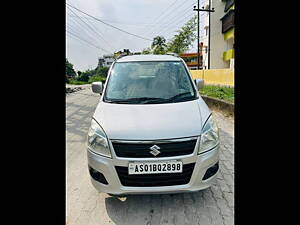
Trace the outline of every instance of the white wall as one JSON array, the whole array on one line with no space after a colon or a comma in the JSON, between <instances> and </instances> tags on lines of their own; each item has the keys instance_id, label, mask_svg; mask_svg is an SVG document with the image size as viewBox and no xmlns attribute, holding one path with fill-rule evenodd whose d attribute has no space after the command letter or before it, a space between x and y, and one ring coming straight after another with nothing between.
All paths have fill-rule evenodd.
<instances>
[{"instance_id":1,"label":"white wall","mask_svg":"<svg viewBox=\"0 0 300 225\"><path fill-rule=\"evenodd\" d=\"M113 61L114 63L115 58L114 60L113 55L109 56L111 55L105 55L103 56L104 60L103 66L105 67L109 67L112 63Z\"/></svg>"},{"instance_id":2,"label":"white wall","mask_svg":"<svg viewBox=\"0 0 300 225\"><path fill-rule=\"evenodd\" d=\"M233 60L225 61L223 59L223 52L233 48L233 39L228 40L226 41L224 40L224 36L222 33L222 22L220 19L225 15L224 11L226 2L221 0L212 0L212 6L215 10L215 12L211 13L211 56L210 61L211 69L215 69L230 68Z\"/></svg>"}]
</instances>

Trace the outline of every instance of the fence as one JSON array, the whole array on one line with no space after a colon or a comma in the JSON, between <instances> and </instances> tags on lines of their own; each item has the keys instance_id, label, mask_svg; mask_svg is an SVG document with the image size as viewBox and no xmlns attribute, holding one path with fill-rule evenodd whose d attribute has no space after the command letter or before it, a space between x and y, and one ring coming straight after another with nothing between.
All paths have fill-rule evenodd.
<instances>
[{"instance_id":1,"label":"fence","mask_svg":"<svg viewBox=\"0 0 300 225\"><path fill-rule=\"evenodd\" d=\"M190 71L192 75L193 79L202 79L204 80L204 84L215 85L230 86L234 87L234 71L230 69L211 69L209 70L190 70Z\"/></svg>"}]
</instances>

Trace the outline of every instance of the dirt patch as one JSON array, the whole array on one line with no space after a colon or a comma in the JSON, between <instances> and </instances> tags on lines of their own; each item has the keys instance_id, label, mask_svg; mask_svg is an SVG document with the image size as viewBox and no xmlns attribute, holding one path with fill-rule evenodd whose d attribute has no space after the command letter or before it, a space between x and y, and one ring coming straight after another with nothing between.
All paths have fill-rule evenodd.
<instances>
[{"instance_id":1,"label":"dirt patch","mask_svg":"<svg viewBox=\"0 0 300 225\"><path fill-rule=\"evenodd\" d=\"M78 87L73 87L75 88L67 87L66 88L66 94L76 92L83 89L84 88Z\"/></svg>"}]
</instances>

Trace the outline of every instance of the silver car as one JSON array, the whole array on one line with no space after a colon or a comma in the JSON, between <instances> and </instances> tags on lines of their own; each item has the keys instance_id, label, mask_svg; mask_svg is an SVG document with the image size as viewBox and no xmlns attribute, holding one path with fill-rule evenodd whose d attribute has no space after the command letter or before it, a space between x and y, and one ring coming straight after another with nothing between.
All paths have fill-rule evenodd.
<instances>
[{"instance_id":1,"label":"silver car","mask_svg":"<svg viewBox=\"0 0 300 225\"><path fill-rule=\"evenodd\" d=\"M92 87L93 93L100 93L99 103L93 116L87 138L87 146L88 166L92 184L99 191L114 195L174 193L196 191L210 187L219 169L219 132L210 110L197 91L205 84L201 79L192 80L190 72L184 61L178 57L167 55L133 55L123 57L115 61L110 68L105 86L100 82L93 82Z\"/></svg>"}]
</instances>

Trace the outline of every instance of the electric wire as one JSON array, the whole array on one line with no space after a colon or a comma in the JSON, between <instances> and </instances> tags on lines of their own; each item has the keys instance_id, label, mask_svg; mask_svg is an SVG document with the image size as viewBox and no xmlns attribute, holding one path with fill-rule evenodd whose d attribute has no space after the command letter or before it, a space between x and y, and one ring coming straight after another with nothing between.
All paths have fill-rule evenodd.
<instances>
[{"instance_id":1,"label":"electric wire","mask_svg":"<svg viewBox=\"0 0 300 225\"><path fill-rule=\"evenodd\" d=\"M134 34L119 28L108 23L104 22L104 21L89 14L71 5L67 3L65 3L74 9L90 17L95 19L95 20L100 22L106 25L118 30L122 32L136 37L142 39L150 41L152 41L151 39L144 37L143 37L139 35Z\"/></svg>"},{"instance_id":2,"label":"electric wire","mask_svg":"<svg viewBox=\"0 0 300 225\"><path fill-rule=\"evenodd\" d=\"M78 33L83 34L87 37L93 42L97 42L100 40L92 33L91 32L91 31L86 29L86 27L81 23L79 23L81 22L73 18L70 20L75 24L74 27L76 24L76 28L77 28L81 31L78 31ZM68 12L68 16L70 15ZM72 23L67 23L70 24Z\"/></svg>"},{"instance_id":3,"label":"electric wire","mask_svg":"<svg viewBox=\"0 0 300 225\"><path fill-rule=\"evenodd\" d=\"M175 0L174 2L165 9L164 9L160 15L155 19L153 21L153 26L155 26L155 25L159 20L160 17L165 14L168 10L172 8L172 6L179 0ZM152 28L154 27L150 28L150 31Z\"/></svg>"},{"instance_id":4,"label":"electric wire","mask_svg":"<svg viewBox=\"0 0 300 225\"><path fill-rule=\"evenodd\" d=\"M173 15L171 14L177 11L176 10L180 8L184 5L185 1L181 2L184 4L182 4L177 7L172 11L171 11L159 20L158 20L156 24L160 24L158 23L161 22L163 18L166 19L164 18L168 18L169 15ZM154 30L151 30L150 28L150 31L152 34ZM156 25L152 26L155 28Z\"/></svg>"},{"instance_id":5,"label":"electric wire","mask_svg":"<svg viewBox=\"0 0 300 225\"><path fill-rule=\"evenodd\" d=\"M192 13L188 15L185 17L180 19L182 20L178 21L177 22L176 24L177 26L183 22L187 22L188 20L186 19L190 19L192 18L194 14ZM166 33L166 31L169 31L171 27L173 30L174 26L172 27L173 26L169 26L165 28L164 28L159 32L162 33Z\"/></svg>"},{"instance_id":6,"label":"electric wire","mask_svg":"<svg viewBox=\"0 0 300 225\"><path fill-rule=\"evenodd\" d=\"M185 8L181 11L180 12L176 12L176 9L178 9L181 7L177 7L174 11L171 11L177 13L172 18L167 20L168 22L164 24L167 25L167 26L174 22L174 18L178 17L178 14L183 14L187 12L188 12L189 8L196 3L194 1L191 5L190 3L189 6ZM161 25L159 24L157 25L153 25L153 28L149 30L149 32L148 33L153 35L154 33L158 33L154 31L157 29L161 29ZM168 16L164 18L167 18L169 15L173 15L172 14L168 14ZM181 6L184 4L179 5ZM185 3L184 1L183 3Z\"/></svg>"},{"instance_id":7,"label":"electric wire","mask_svg":"<svg viewBox=\"0 0 300 225\"><path fill-rule=\"evenodd\" d=\"M66 32L73 36L78 38L79 40L83 41L96 48L100 50L102 50L108 53L112 53L102 48L91 43L90 42L83 39L77 35L69 31Z\"/></svg>"},{"instance_id":8,"label":"electric wire","mask_svg":"<svg viewBox=\"0 0 300 225\"><path fill-rule=\"evenodd\" d=\"M165 32L163 33L166 33L170 31L170 29L174 29L174 27L178 27L176 28L178 29L182 28L179 26L177 26L181 24L181 22L185 21L185 19L189 17L189 19L193 18L191 17L193 14L194 13L190 14L186 17L181 20L182 21L176 22L178 23L174 26L167 28L169 29L163 30L161 30ZM176 32L177 31L173 31L172 33ZM187 19L186 23L188 21Z\"/></svg>"},{"instance_id":9,"label":"electric wire","mask_svg":"<svg viewBox=\"0 0 300 225\"><path fill-rule=\"evenodd\" d=\"M136 24L130 23L125 23L123 22L110 20L102 19L104 22L108 22L114 24L119 24L129 26L143 26L144 29L145 27L146 26L151 26L155 24L151 23L134 23ZM95 21L94 19L89 17L83 16L78 16L83 19ZM76 16L70 15L69 15L70 17L74 17Z\"/></svg>"},{"instance_id":10,"label":"electric wire","mask_svg":"<svg viewBox=\"0 0 300 225\"><path fill-rule=\"evenodd\" d=\"M78 35L79 35L77 30L68 25L67 28L68 29L74 33Z\"/></svg>"},{"instance_id":11,"label":"electric wire","mask_svg":"<svg viewBox=\"0 0 300 225\"><path fill-rule=\"evenodd\" d=\"M114 49L114 47L109 44L102 36L102 35L97 32L92 26L87 23L76 14L78 13L75 13L72 9L68 7L69 10L76 16L91 30L99 37L112 49Z\"/></svg>"}]
</instances>

